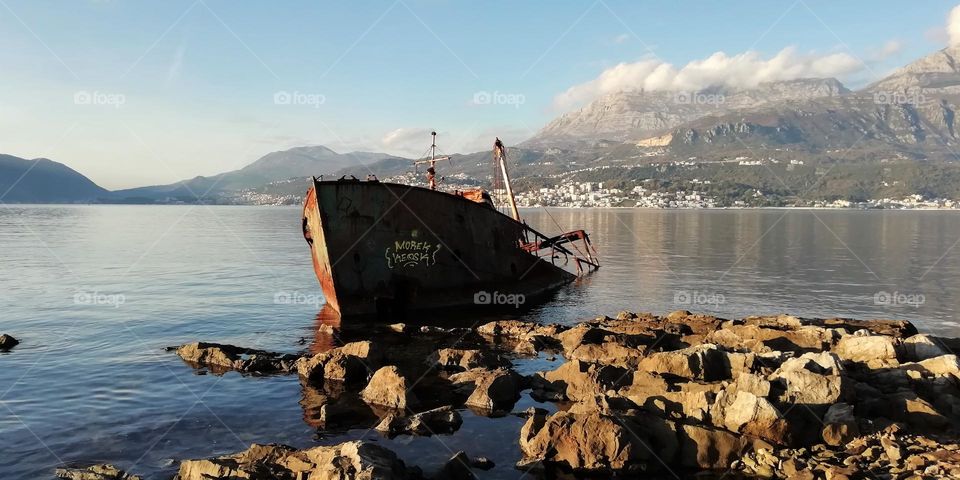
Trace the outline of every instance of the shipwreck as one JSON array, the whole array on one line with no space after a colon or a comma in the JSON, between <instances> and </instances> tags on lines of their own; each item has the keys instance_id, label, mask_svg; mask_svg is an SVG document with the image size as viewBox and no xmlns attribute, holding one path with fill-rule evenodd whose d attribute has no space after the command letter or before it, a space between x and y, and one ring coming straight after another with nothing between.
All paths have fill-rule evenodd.
<instances>
[{"instance_id":1,"label":"shipwreck","mask_svg":"<svg viewBox=\"0 0 960 480\"><path fill-rule=\"evenodd\" d=\"M331 181L314 178L305 198L302 223L303 234L311 250L313 265L327 303L342 316L396 314L417 311L498 304L504 298L536 298L575 280L578 276L599 268L599 259L587 233L580 229L553 236L544 235L524 222L517 207L510 181L506 149L498 137L495 142L492 154L495 190L504 201L497 205L488 191L479 188L443 190L437 188L436 164L450 157L438 157L435 131L429 154L415 165L428 164L426 187L378 181L372 174L365 181L350 177Z\"/></svg>"}]
</instances>

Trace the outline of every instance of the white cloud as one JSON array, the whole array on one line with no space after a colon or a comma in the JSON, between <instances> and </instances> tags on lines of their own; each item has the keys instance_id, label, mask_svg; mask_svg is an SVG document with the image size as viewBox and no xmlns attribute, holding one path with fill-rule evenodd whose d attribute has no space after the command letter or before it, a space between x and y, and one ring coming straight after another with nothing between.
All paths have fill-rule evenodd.
<instances>
[{"instance_id":1,"label":"white cloud","mask_svg":"<svg viewBox=\"0 0 960 480\"><path fill-rule=\"evenodd\" d=\"M616 44L622 44L626 42L630 39L630 35L625 33L623 33L613 38L613 43Z\"/></svg>"},{"instance_id":2,"label":"white cloud","mask_svg":"<svg viewBox=\"0 0 960 480\"><path fill-rule=\"evenodd\" d=\"M380 143L389 153L399 154L409 156L420 156L430 146L432 129L416 127L406 127L393 130L384 135Z\"/></svg>"},{"instance_id":3,"label":"white cloud","mask_svg":"<svg viewBox=\"0 0 960 480\"><path fill-rule=\"evenodd\" d=\"M864 68L863 64L851 55L844 53L835 53L823 55L798 53L794 47L787 47L768 59L763 59L759 52L751 51L731 56L723 52L717 52L704 59L692 61L680 68L656 59L647 59L632 63L621 63L602 72L597 78L570 88L554 98L554 107L563 110L582 104L604 94L625 90L698 90L712 86L751 87L763 82L813 77L836 77L851 74Z\"/></svg>"},{"instance_id":4,"label":"white cloud","mask_svg":"<svg viewBox=\"0 0 960 480\"><path fill-rule=\"evenodd\" d=\"M949 45L951 46L960 44L960 4L952 9L948 15L946 28L948 37Z\"/></svg>"},{"instance_id":5,"label":"white cloud","mask_svg":"<svg viewBox=\"0 0 960 480\"><path fill-rule=\"evenodd\" d=\"M885 43L882 49L881 48L881 53L887 56L898 54L903 49L903 45L901 41L897 39L892 39Z\"/></svg>"}]
</instances>

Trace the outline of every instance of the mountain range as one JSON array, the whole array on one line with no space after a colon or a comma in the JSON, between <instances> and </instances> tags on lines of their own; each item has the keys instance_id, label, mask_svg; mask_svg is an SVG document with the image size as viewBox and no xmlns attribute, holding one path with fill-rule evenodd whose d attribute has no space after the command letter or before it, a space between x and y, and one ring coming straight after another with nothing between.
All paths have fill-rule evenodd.
<instances>
[{"instance_id":1,"label":"mountain range","mask_svg":"<svg viewBox=\"0 0 960 480\"><path fill-rule=\"evenodd\" d=\"M960 47L948 47L909 64L878 81L854 92L834 78L811 78L765 83L750 87L714 87L693 91L649 91L630 89L607 94L578 109L556 117L531 138L511 148L512 173L521 187L540 187L567 181L608 181L629 187L631 183L654 180L660 185L676 184L676 178L713 178L713 184L745 192L753 190L786 196L803 189L825 199L908 193L960 197L960 185L942 178L959 178L957 110L960 106ZM0 200L6 203L104 201L111 202L214 201L231 192L248 191L266 194L302 194L302 179L314 175L375 174L382 178L411 172L411 159L373 152L338 153L324 146L306 146L270 153L239 170L172 183L110 192L63 165L46 159L28 160L0 155ZM490 178L489 151L454 156L438 167L442 175L467 182L486 183ZM767 165L766 169L746 175L729 164L746 161ZM778 188L786 176L809 188Z\"/></svg>"}]
</instances>

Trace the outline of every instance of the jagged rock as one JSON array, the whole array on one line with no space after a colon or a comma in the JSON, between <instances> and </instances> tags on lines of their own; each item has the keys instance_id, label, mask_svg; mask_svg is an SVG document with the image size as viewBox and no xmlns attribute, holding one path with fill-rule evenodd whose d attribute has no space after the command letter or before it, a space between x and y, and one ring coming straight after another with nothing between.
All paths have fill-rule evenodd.
<instances>
[{"instance_id":1,"label":"jagged rock","mask_svg":"<svg viewBox=\"0 0 960 480\"><path fill-rule=\"evenodd\" d=\"M371 370L378 368L383 363L384 355L382 348L376 343L369 341L350 342L339 347L308 357L302 357L295 362L295 369L301 378L313 381L319 381L325 378L340 381L354 382L365 380Z\"/></svg>"},{"instance_id":2,"label":"jagged rock","mask_svg":"<svg viewBox=\"0 0 960 480\"><path fill-rule=\"evenodd\" d=\"M725 428L733 432L749 435L769 441L776 444L786 444L789 433L788 424L779 411L766 399L746 391L736 390L734 391L723 391L718 394L716 400L710 409L710 418L715 426Z\"/></svg>"},{"instance_id":3,"label":"jagged rock","mask_svg":"<svg viewBox=\"0 0 960 480\"><path fill-rule=\"evenodd\" d=\"M900 369L909 370L915 370L927 374L935 376L948 376L960 380L960 361L957 356L952 355L943 355L923 360L919 362L901 365Z\"/></svg>"},{"instance_id":4,"label":"jagged rock","mask_svg":"<svg viewBox=\"0 0 960 480\"><path fill-rule=\"evenodd\" d=\"M846 403L839 403L831 405L824 416L823 421L824 426L821 432L822 438L827 445L836 446L844 445L854 438L859 435L859 430L854 412L854 407Z\"/></svg>"},{"instance_id":5,"label":"jagged rock","mask_svg":"<svg viewBox=\"0 0 960 480\"><path fill-rule=\"evenodd\" d=\"M532 379L533 387L539 396L544 398L556 395L560 397L576 401L592 397L598 393L614 390L631 383L632 379L630 372L625 369L612 366L594 364L576 360L572 360L549 372L538 372Z\"/></svg>"},{"instance_id":6,"label":"jagged rock","mask_svg":"<svg viewBox=\"0 0 960 480\"><path fill-rule=\"evenodd\" d=\"M757 352L772 351L819 351L830 345L835 339L834 333L830 330L817 326L795 326L790 322L785 321L779 325L776 321L767 322L760 319L777 317L756 317L746 319L747 324L725 324L722 329L712 333L705 338L704 342L714 342L729 348L743 348ZM765 328L770 325L777 328ZM784 317L794 319L796 317Z\"/></svg>"},{"instance_id":7,"label":"jagged rock","mask_svg":"<svg viewBox=\"0 0 960 480\"><path fill-rule=\"evenodd\" d=\"M655 417L649 417L625 419L599 413L577 414L562 411L547 417L543 411L539 411L528 419L521 430L520 446L525 458L523 463L538 462L561 465L580 471L607 472L661 467L660 461L669 462L675 457L677 449L677 438L671 423Z\"/></svg>"},{"instance_id":8,"label":"jagged rock","mask_svg":"<svg viewBox=\"0 0 960 480\"><path fill-rule=\"evenodd\" d=\"M511 337L517 339L527 338L533 335L541 335L550 337L554 337L566 328L558 325L543 325L531 322L527 322L515 320L492 321L476 328L477 333L488 336L498 336Z\"/></svg>"},{"instance_id":9,"label":"jagged rock","mask_svg":"<svg viewBox=\"0 0 960 480\"><path fill-rule=\"evenodd\" d=\"M491 460L489 458L480 456L478 457L472 458L470 463L472 467L482 470L488 470L492 469L496 464Z\"/></svg>"},{"instance_id":10,"label":"jagged rock","mask_svg":"<svg viewBox=\"0 0 960 480\"><path fill-rule=\"evenodd\" d=\"M410 389L407 380L395 366L385 366L376 371L371 378L368 384L361 392L361 398L367 403L399 410L405 410L420 403Z\"/></svg>"},{"instance_id":11,"label":"jagged rock","mask_svg":"<svg viewBox=\"0 0 960 480\"><path fill-rule=\"evenodd\" d=\"M345 353L341 351L337 351L332 353L328 360L324 364L323 376L325 380L333 380L340 381L351 384L365 381L369 375L369 371L366 363L359 357Z\"/></svg>"},{"instance_id":12,"label":"jagged rock","mask_svg":"<svg viewBox=\"0 0 960 480\"><path fill-rule=\"evenodd\" d=\"M386 356L383 347L375 342L367 340L361 341L351 342L335 349L345 354L354 356L363 359L369 368L376 368L381 366Z\"/></svg>"},{"instance_id":13,"label":"jagged rock","mask_svg":"<svg viewBox=\"0 0 960 480\"><path fill-rule=\"evenodd\" d=\"M642 359L639 364L638 369L659 374L708 381L722 380L731 378L730 362L725 351L721 350L712 344L703 344L679 350L654 353Z\"/></svg>"},{"instance_id":14,"label":"jagged rock","mask_svg":"<svg viewBox=\"0 0 960 480\"><path fill-rule=\"evenodd\" d=\"M613 332L587 324L579 324L574 327L560 333L555 337L561 342L564 352L571 352L583 344L602 344L606 338L614 336Z\"/></svg>"},{"instance_id":15,"label":"jagged rock","mask_svg":"<svg viewBox=\"0 0 960 480\"><path fill-rule=\"evenodd\" d=\"M949 425L950 421L945 417L930 403L913 392L901 392L880 400L876 402L874 407L881 415L896 421L904 422L921 431L935 431Z\"/></svg>"},{"instance_id":16,"label":"jagged rock","mask_svg":"<svg viewBox=\"0 0 960 480\"><path fill-rule=\"evenodd\" d=\"M664 379L656 375L642 371L634 371L631 376L631 383L621 388L618 392L620 395L629 399L636 404L642 406L652 397L662 397L668 393L668 384Z\"/></svg>"},{"instance_id":17,"label":"jagged rock","mask_svg":"<svg viewBox=\"0 0 960 480\"><path fill-rule=\"evenodd\" d=\"M408 416L389 414L376 426L376 430L392 435L406 434L424 436L446 433L452 433L458 430L462 423L462 416L451 406L445 406Z\"/></svg>"},{"instance_id":18,"label":"jagged rock","mask_svg":"<svg viewBox=\"0 0 960 480\"><path fill-rule=\"evenodd\" d=\"M677 392L667 392L659 396L650 397L641 405L644 410L665 418L676 419L690 419L700 422L708 421L710 407L714 402L715 393L707 391L679 391Z\"/></svg>"},{"instance_id":19,"label":"jagged rock","mask_svg":"<svg viewBox=\"0 0 960 480\"><path fill-rule=\"evenodd\" d=\"M106 464L102 465L96 465L85 468L58 468L55 472L55 477L72 480L141 480L141 476L132 475L127 473L112 465Z\"/></svg>"},{"instance_id":20,"label":"jagged rock","mask_svg":"<svg viewBox=\"0 0 960 480\"><path fill-rule=\"evenodd\" d=\"M583 361L621 366L634 367L639 359L644 355L645 349L629 336L617 333L588 324L580 324L575 327L558 334L556 338L560 341L566 357Z\"/></svg>"},{"instance_id":21,"label":"jagged rock","mask_svg":"<svg viewBox=\"0 0 960 480\"><path fill-rule=\"evenodd\" d=\"M510 362L496 354L476 349L463 349L445 348L437 351L428 358L428 364L433 365L437 365L445 369L458 371L462 371L477 368L492 369L511 366Z\"/></svg>"},{"instance_id":22,"label":"jagged rock","mask_svg":"<svg viewBox=\"0 0 960 480\"><path fill-rule=\"evenodd\" d=\"M796 359L787 360L775 373L771 374L770 379L781 383L785 389L778 399L781 403L790 404L798 403L817 410L822 414L828 406L843 400L851 395L852 388L835 356L828 354L816 354L808 353Z\"/></svg>"},{"instance_id":23,"label":"jagged rock","mask_svg":"<svg viewBox=\"0 0 960 480\"><path fill-rule=\"evenodd\" d=\"M244 479L253 480L298 479L323 480L362 479L395 480L420 478L419 470L409 468L391 451L376 444L362 441L354 441L332 446L316 447L299 451L285 445L253 445L247 450L237 454L208 459L183 461L174 480L227 480Z\"/></svg>"},{"instance_id":24,"label":"jagged rock","mask_svg":"<svg viewBox=\"0 0 960 480\"><path fill-rule=\"evenodd\" d=\"M472 462L464 451L458 451L455 455L446 462L437 476L438 479L449 480L472 480L476 478L471 468Z\"/></svg>"},{"instance_id":25,"label":"jagged rock","mask_svg":"<svg viewBox=\"0 0 960 480\"><path fill-rule=\"evenodd\" d=\"M840 328L847 332L851 333L863 330L874 335L879 335L888 336L894 338L906 338L918 333L915 326L908 321L898 320L860 320L840 318L833 318L819 321L820 325L826 328Z\"/></svg>"},{"instance_id":26,"label":"jagged rock","mask_svg":"<svg viewBox=\"0 0 960 480\"><path fill-rule=\"evenodd\" d=\"M415 327L408 325L404 323L397 323L393 324L387 325L387 329L393 332L403 334L408 334L413 332L416 330Z\"/></svg>"},{"instance_id":27,"label":"jagged rock","mask_svg":"<svg viewBox=\"0 0 960 480\"><path fill-rule=\"evenodd\" d=\"M828 352L821 352L817 353L809 352L798 357L788 359L782 363L779 369L781 372L788 371L805 370L824 375L840 375L843 371L842 363L838 355Z\"/></svg>"},{"instance_id":28,"label":"jagged rock","mask_svg":"<svg viewBox=\"0 0 960 480\"><path fill-rule=\"evenodd\" d=\"M900 361L920 361L948 354L946 350L936 343L931 336L924 334L918 334L905 339L901 345L903 353L903 357Z\"/></svg>"},{"instance_id":29,"label":"jagged rock","mask_svg":"<svg viewBox=\"0 0 960 480\"><path fill-rule=\"evenodd\" d=\"M731 388L735 390L748 392L760 397L766 397L770 395L771 389L771 383L758 374L746 373L741 373L736 378Z\"/></svg>"},{"instance_id":30,"label":"jagged rock","mask_svg":"<svg viewBox=\"0 0 960 480\"><path fill-rule=\"evenodd\" d=\"M0 337L0 350L7 350L11 349L20 343L17 339L7 334L2 334Z\"/></svg>"},{"instance_id":31,"label":"jagged rock","mask_svg":"<svg viewBox=\"0 0 960 480\"><path fill-rule=\"evenodd\" d=\"M734 461L742 457L745 452L765 447L771 449L770 445L763 441L754 439L744 435L738 435L725 430L696 425L685 424L678 425L679 451L678 463L682 466L688 468L715 469L728 469Z\"/></svg>"},{"instance_id":32,"label":"jagged rock","mask_svg":"<svg viewBox=\"0 0 960 480\"><path fill-rule=\"evenodd\" d=\"M176 353L185 361L192 364L209 368L218 373L230 370L251 373L291 373L295 368L295 363L298 357L294 355L276 353L222 344L201 342L195 342L178 347Z\"/></svg>"},{"instance_id":33,"label":"jagged rock","mask_svg":"<svg viewBox=\"0 0 960 480\"><path fill-rule=\"evenodd\" d=\"M895 364L897 359L895 346L891 337L879 335L859 335L855 334L842 337L832 351L842 359L866 364L872 368Z\"/></svg>"},{"instance_id":34,"label":"jagged rock","mask_svg":"<svg viewBox=\"0 0 960 480\"><path fill-rule=\"evenodd\" d=\"M483 410L492 411L511 408L516 401L523 387L524 379L514 371L502 368L495 370L473 369L450 376L450 382L470 392L465 405Z\"/></svg>"}]
</instances>

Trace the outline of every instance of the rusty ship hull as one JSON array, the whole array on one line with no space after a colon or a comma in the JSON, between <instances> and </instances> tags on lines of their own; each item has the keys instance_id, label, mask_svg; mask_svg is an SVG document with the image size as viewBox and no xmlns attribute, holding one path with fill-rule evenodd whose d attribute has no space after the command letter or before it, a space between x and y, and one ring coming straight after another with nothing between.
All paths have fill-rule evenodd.
<instances>
[{"instance_id":1,"label":"rusty ship hull","mask_svg":"<svg viewBox=\"0 0 960 480\"><path fill-rule=\"evenodd\" d=\"M414 186L374 181L322 181L314 179L304 202L303 231L311 250L314 268L328 305L344 316L408 312L489 304L494 293L532 297L544 294L574 280L577 276L554 264L555 257L545 257L531 253L527 240L530 228L475 198Z\"/></svg>"}]
</instances>

